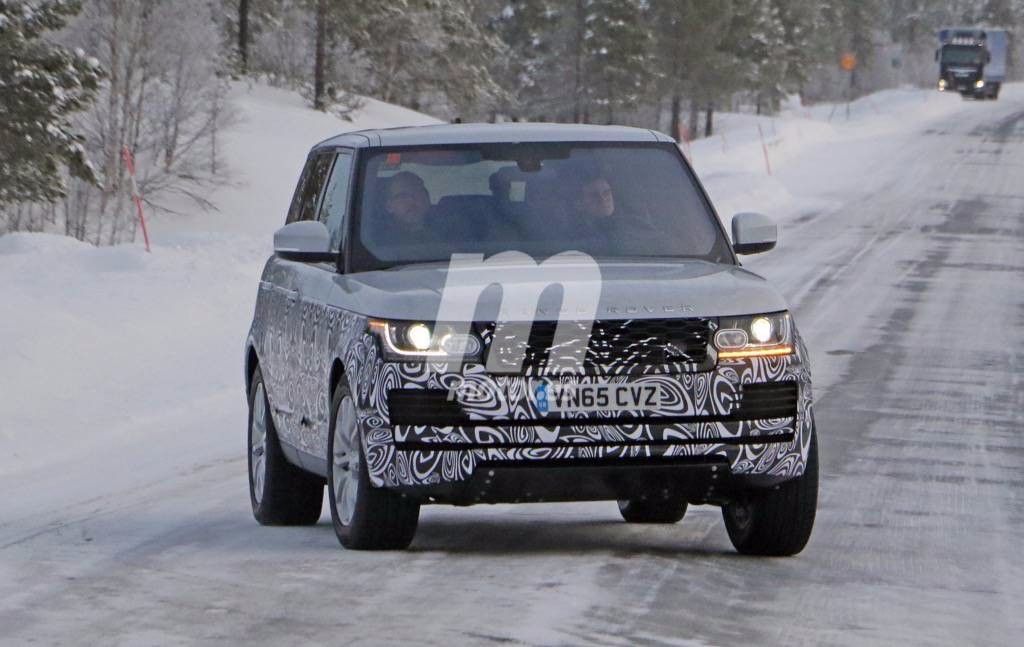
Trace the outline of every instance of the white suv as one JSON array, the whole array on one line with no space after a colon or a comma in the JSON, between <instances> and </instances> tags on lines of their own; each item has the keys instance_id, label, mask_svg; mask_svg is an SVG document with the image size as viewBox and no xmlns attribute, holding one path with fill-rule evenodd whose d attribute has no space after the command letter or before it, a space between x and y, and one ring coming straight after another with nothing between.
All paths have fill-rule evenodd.
<instances>
[{"instance_id":1,"label":"white suv","mask_svg":"<svg viewBox=\"0 0 1024 647\"><path fill-rule=\"evenodd\" d=\"M275 253L265 265L247 346L245 374L249 404L250 493L255 518L263 524L313 524L319 519L325 481L334 528L344 547L368 549L403 549L413 540L421 504L614 500L628 523L675 523L683 517L688 503L721 505L731 541L741 553L790 556L803 549L813 526L817 494L817 455L807 352L783 300L760 277L740 267L736 255L763 252L776 245L776 225L756 213L735 216L731 244L698 180L670 138L645 129L516 124L432 126L348 133L319 143L310 153L284 227L275 234Z\"/></svg>"}]
</instances>

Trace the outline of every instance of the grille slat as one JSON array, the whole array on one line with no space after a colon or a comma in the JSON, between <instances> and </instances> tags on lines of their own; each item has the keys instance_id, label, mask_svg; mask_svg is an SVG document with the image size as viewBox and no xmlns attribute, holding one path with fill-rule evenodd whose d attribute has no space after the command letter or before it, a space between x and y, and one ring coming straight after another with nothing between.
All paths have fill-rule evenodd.
<instances>
[{"instance_id":1,"label":"grille slat","mask_svg":"<svg viewBox=\"0 0 1024 647\"><path fill-rule=\"evenodd\" d=\"M796 415L799 393L799 387L796 381L783 382L758 383L742 385L739 410L746 419L773 419L791 417Z\"/></svg>"}]
</instances>

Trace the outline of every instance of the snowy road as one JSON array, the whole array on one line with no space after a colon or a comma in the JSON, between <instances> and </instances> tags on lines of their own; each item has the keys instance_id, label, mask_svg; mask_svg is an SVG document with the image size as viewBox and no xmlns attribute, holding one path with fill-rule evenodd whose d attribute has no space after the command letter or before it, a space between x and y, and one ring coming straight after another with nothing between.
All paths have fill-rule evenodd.
<instances>
[{"instance_id":1,"label":"snowy road","mask_svg":"<svg viewBox=\"0 0 1024 647\"><path fill-rule=\"evenodd\" d=\"M173 433L139 445L141 464L114 469L104 463L39 473L35 482L0 482L0 642L170 644L212 640L451 644L523 642L537 644L788 644L939 643L1016 644L1024 633L1024 564L1019 550L1024 531L1024 94L1014 93L999 103L964 103L954 118L907 124L907 133L820 148L783 167L781 181L834 208L796 214L783 229L780 249L748 264L774 281L791 303L814 358L823 477L818 521L808 549L794 559L746 559L733 553L717 508L695 508L674 528L631 527L621 522L613 503L424 509L414 546L406 553L373 554L341 551L326 516L317 527L302 529L261 528L252 520L246 493L242 422L222 413L218 399L193 403L203 418L180 411L181 423L206 425L210 435L238 434L237 454L207 455L202 445L176 446Z\"/></svg>"}]
</instances>

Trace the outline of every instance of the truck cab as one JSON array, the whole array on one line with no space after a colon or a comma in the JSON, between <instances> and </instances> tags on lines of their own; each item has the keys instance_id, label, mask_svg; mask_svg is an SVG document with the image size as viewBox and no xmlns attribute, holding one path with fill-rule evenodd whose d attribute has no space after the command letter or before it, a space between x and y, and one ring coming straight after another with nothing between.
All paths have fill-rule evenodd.
<instances>
[{"instance_id":1,"label":"truck cab","mask_svg":"<svg viewBox=\"0 0 1024 647\"><path fill-rule=\"evenodd\" d=\"M976 28L949 28L938 31L940 45L935 54L939 67L938 90L943 91L957 91L965 98L996 99L1006 73L1007 31Z\"/></svg>"}]
</instances>

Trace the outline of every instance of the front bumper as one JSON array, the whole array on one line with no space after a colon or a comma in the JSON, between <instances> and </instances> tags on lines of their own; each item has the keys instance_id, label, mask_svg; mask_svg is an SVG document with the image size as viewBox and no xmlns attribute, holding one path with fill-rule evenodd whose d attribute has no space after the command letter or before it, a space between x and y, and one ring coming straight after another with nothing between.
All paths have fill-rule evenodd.
<instances>
[{"instance_id":1,"label":"front bumper","mask_svg":"<svg viewBox=\"0 0 1024 647\"><path fill-rule=\"evenodd\" d=\"M670 488L686 488L691 497L712 499L727 483L772 484L803 474L813 424L811 382L805 347L798 337L793 356L721 361L710 371L603 377L585 376L566 378L488 375L479 365L468 365L458 374L447 372L444 366L375 362L378 373L361 381L356 392L370 478L374 485L407 491L426 498L465 503L512 500L558 500L557 491L574 500L593 498L623 498L630 488L621 484L630 480L649 485L646 475L657 474L654 482L677 473ZM539 411L530 396L541 379L583 382L657 382L670 397L656 410L553 417ZM446 390L466 381L477 381L484 391L499 394L491 400L462 404L466 419L443 424L392 423L389 394L395 390ZM764 419L743 415L744 388L780 383L795 385L796 395L793 410ZM566 486L560 477L576 473L577 491Z\"/></svg>"}]
</instances>

